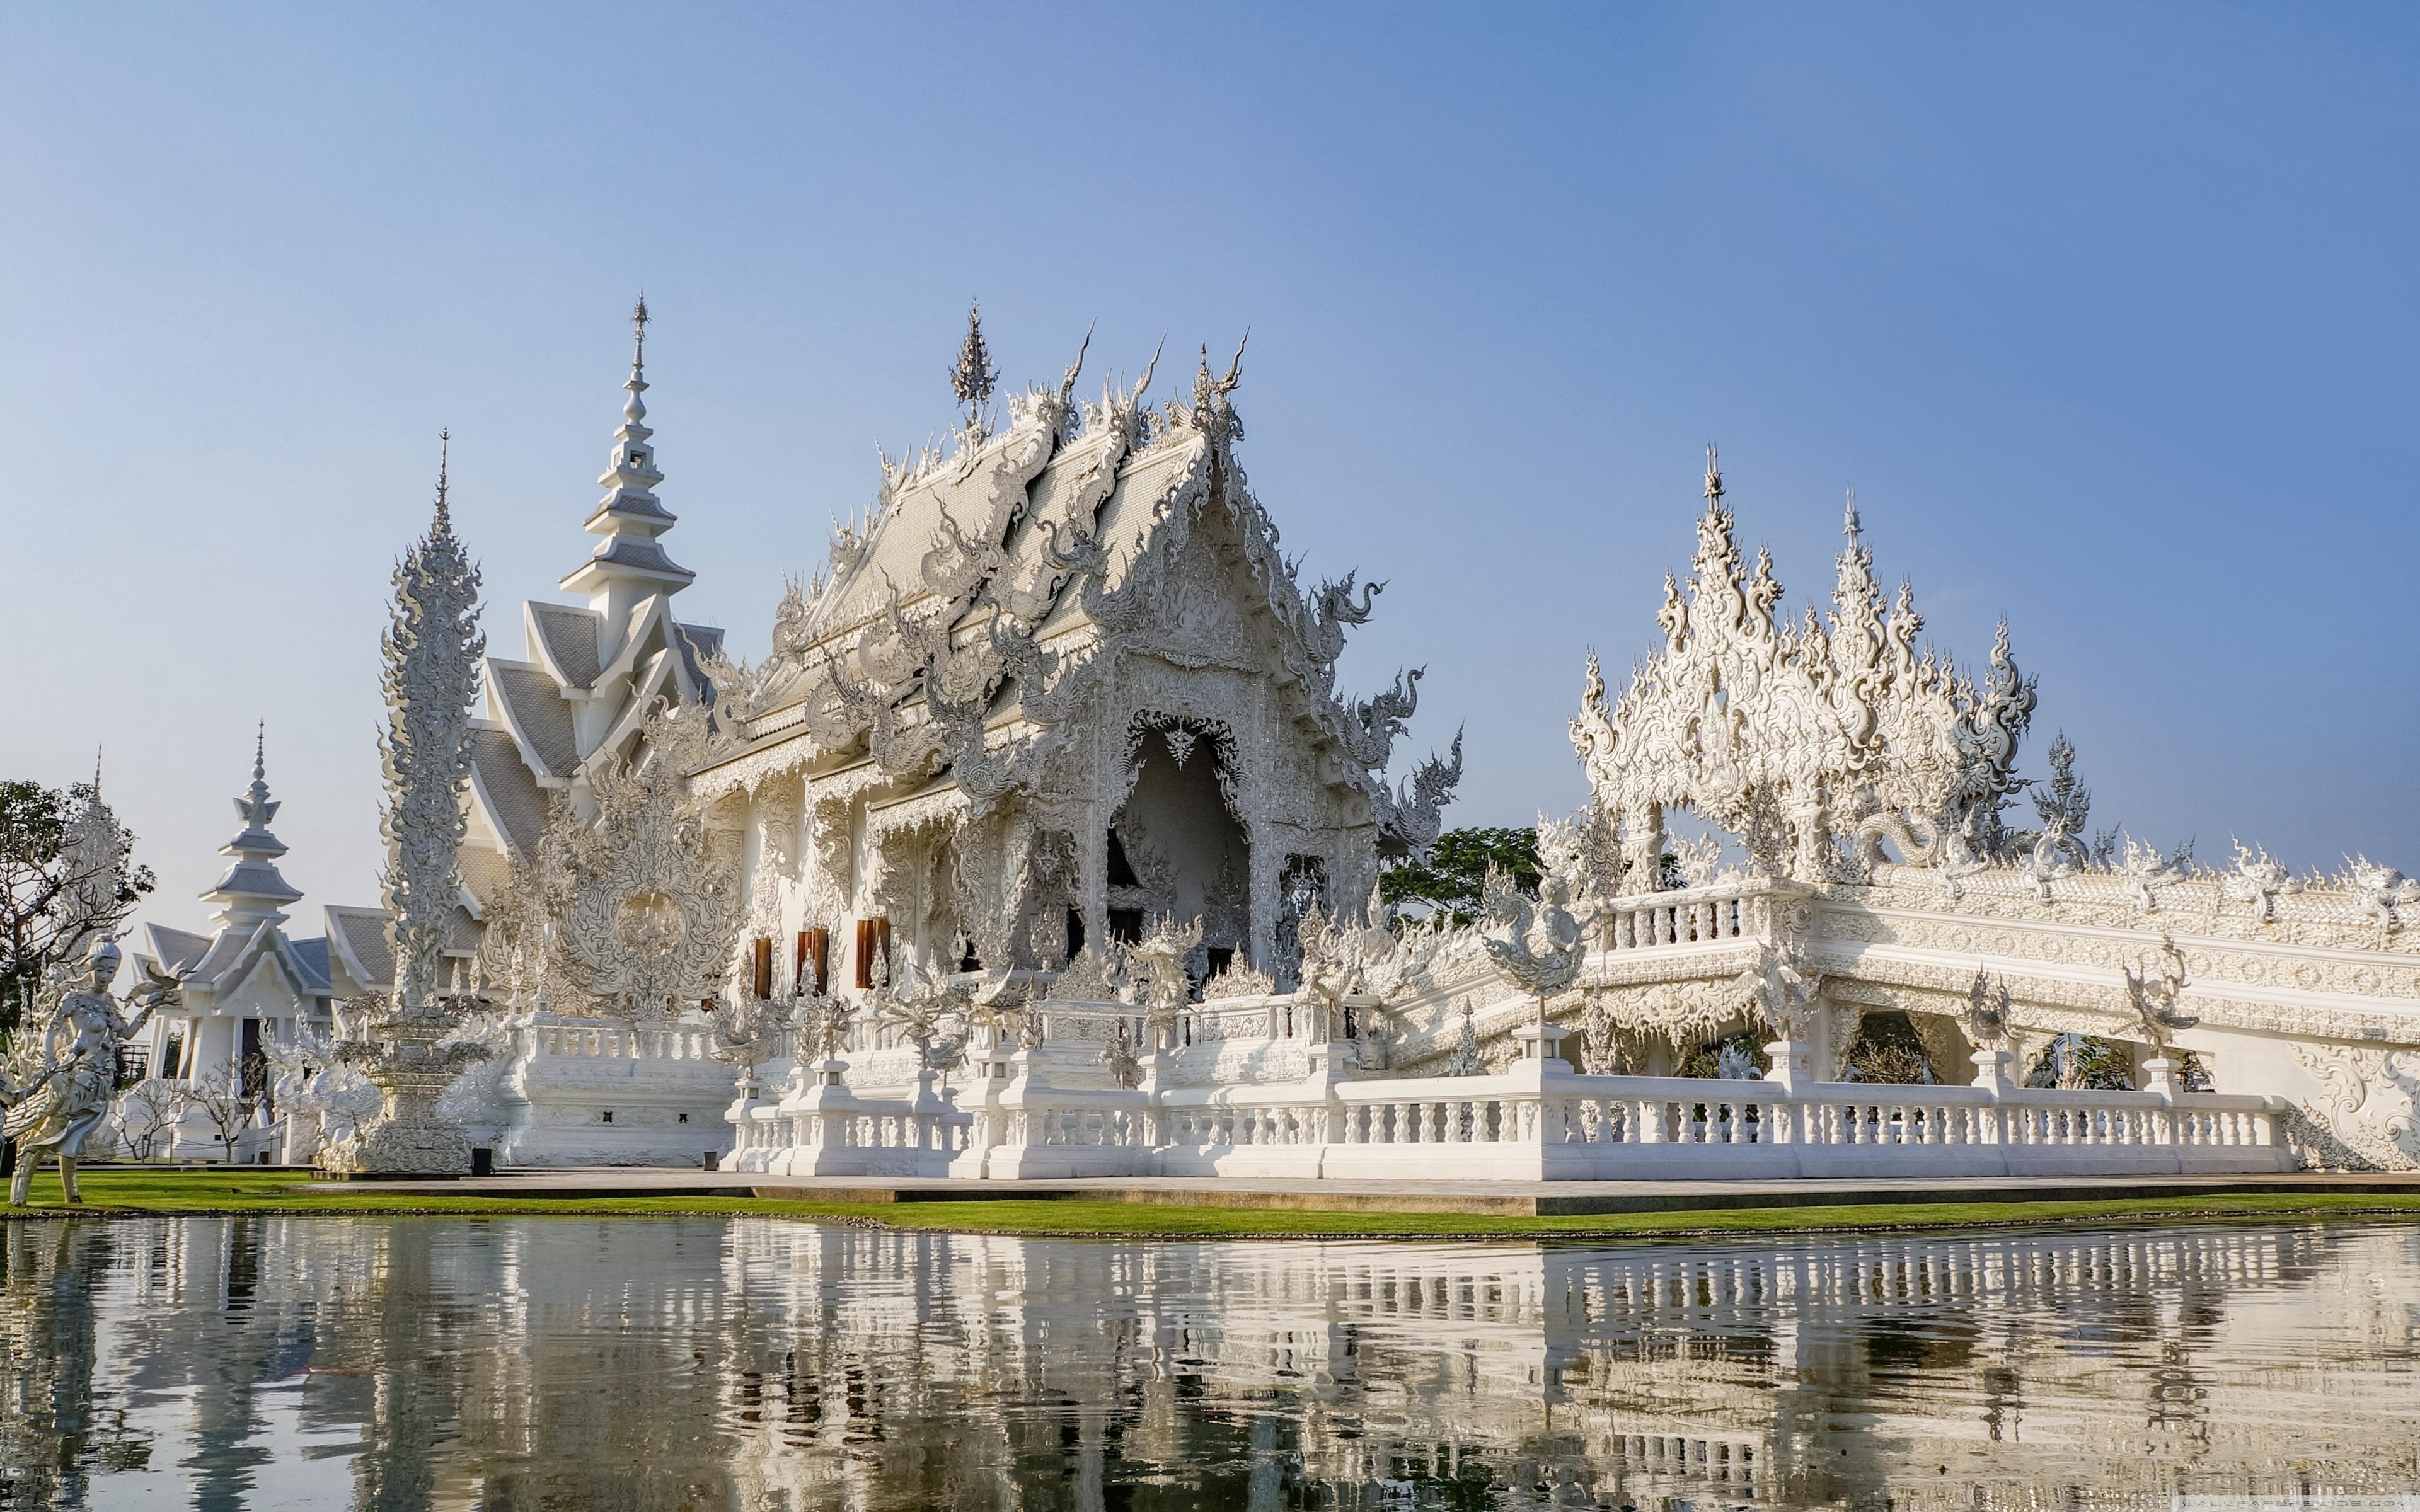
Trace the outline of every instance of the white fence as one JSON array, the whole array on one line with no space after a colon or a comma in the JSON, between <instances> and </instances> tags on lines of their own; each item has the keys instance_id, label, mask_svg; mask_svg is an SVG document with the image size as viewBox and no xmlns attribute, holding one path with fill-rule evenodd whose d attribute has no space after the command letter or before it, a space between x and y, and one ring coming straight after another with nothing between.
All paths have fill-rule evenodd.
<instances>
[{"instance_id":1,"label":"white fence","mask_svg":"<svg viewBox=\"0 0 2420 1512\"><path fill-rule=\"evenodd\" d=\"M1037 1085L1031 1076L979 1082L961 1111L956 1096L863 1103L835 1086L823 1107L757 1106L742 1119L740 1168L806 1174L912 1174L1027 1178L1208 1175L1300 1179L1621 1180L2121 1175L2278 1171L2293 1164L2277 1128L2283 1103L2261 1097L1817 1083L1794 1091L1771 1082L1582 1075L1528 1063L1499 1075L1156 1090L1075 1089Z\"/></svg>"}]
</instances>

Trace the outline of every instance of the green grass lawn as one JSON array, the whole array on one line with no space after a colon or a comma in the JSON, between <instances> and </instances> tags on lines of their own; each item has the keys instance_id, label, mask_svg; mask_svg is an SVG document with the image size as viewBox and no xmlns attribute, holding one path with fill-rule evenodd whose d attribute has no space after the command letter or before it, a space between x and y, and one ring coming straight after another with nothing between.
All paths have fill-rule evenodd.
<instances>
[{"instance_id":1,"label":"green grass lawn","mask_svg":"<svg viewBox=\"0 0 2420 1512\"><path fill-rule=\"evenodd\" d=\"M2096 1201L2033 1201L1730 1209L1629 1214L1528 1216L1257 1209L1109 1201L988 1199L887 1204L826 1203L716 1196L563 1198L392 1194L371 1184L332 1192L304 1192L302 1173L238 1167L116 1168L85 1173L83 1213L98 1216L228 1213L631 1216L747 1214L840 1222L901 1229L1105 1237L1439 1237L1519 1238L1649 1236L1888 1228L1963 1228L2006 1225L2154 1223L2330 1218L2420 1218L2420 1196L2383 1194L2242 1195ZM54 1217L66 1213L54 1173L46 1169L36 1180L32 1204L21 1217Z\"/></svg>"}]
</instances>

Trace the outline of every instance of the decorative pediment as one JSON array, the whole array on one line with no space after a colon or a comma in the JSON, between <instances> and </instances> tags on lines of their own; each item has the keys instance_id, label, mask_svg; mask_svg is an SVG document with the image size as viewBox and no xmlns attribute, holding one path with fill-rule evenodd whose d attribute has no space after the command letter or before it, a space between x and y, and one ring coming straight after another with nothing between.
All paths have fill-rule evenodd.
<instances>
[{"instance_id":1,"label":"decorative pediment","mask_svg":"<svg viewBox=\"0 0 2420 1512\"><path fill-rule=\"evenodd\" d=\"M1745 565L1710 448L1705 510L1687 591L1667 577L1663 650L1635 669L1628 687L1613 700L1591 653L1585 701L1570 730L1601 812L1621 825L1634 861L1648 862L1662 852L1664 810L1684 806L1743 841L1760 870L1816 882L1872 860L1885 838L1919 865L1996 849L1999 809L2019 785L2010 769L2036 700L2033 683L2016 670L2003 625L1980 685L1916 640L1923 625L1906 585L1887 609L1851 500L1829 616L1790 625L1775 616L1783 591L1767 552ZM1651 863L1634 885L1652 887Z\"/></svg>"},{"instance_id":2,"label":"decorative pediment","mask_svg":"<svg viewBox=\"0 0 2420 1512\"><path fill-rule=\"evenodd\" d=\"M685 777L710 739L706 710L692 706L654 710L641 726L642 749L630 762L601 764L593 775L596 818L583 823L567 802L557 801L535 859L517 863L512 886L491 905L482 946L482 968L491 985L518 1003L645 1022L660 1020L721 994L728 980L743 916L737 837L709 824L703 800L690 792Z\"/></svg>"}]
</instances>

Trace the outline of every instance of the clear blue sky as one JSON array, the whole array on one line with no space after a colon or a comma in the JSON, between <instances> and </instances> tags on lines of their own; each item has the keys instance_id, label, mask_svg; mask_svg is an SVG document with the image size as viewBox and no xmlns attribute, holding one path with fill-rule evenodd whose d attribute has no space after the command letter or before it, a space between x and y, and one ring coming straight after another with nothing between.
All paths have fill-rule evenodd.
<instances>
[{"instance_id":1,"label":"clear blue sky","mask_svg":"<svg viewBox=\"0 0 2420 1512\"><path fill-rule=\"evenodd\" d=\"M376 647L393 557L425 523L438 428L452 426L458 519L486 569L495 640L519 648L518 607L581 560L641 285L655 311L649 375L675 555L701 575L681 603L761 656L783 574L820 564L829 519L869 500L877 441L905 450L948 422L944 372L973 294L1010 380L1053 376L1094 320L1094 373L1253 332L1241 405L1252 483L1314 573L1357 566L1391 584L1344 671L1357 687L1426 662L1417 747L1470 728L1462 823L1516 823L1583 795L1563 729L1591 642L1617 667L1652 647L1660 576L1688 556L1703 443L1719 440L1743 533L1771 543L1793 603L1829 584L1842 486L1854 483L1884 574L1913 577L1933 636L1971 661L2005 612L2043 698L2025 768L2063 727L2106 822L2221 860L2234 833L2306 866L2355 850L2420 872L2412 593L2420 13L2408 7L1104 8L15 6L0 13L0 420L9 524L0 549L0 771L64 783L106 742L110 789L163 881L152 918L194 924L264 716L291 878L317 903L370 901L377 860Z\"/></svg>"}]
</instances>

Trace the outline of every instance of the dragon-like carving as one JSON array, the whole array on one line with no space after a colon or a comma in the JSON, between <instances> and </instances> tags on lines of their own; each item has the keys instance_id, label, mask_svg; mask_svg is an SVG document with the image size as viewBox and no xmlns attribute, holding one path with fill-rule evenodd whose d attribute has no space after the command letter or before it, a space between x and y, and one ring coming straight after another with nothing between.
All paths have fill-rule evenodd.
<instances>
[{"instance_id":1,"label":"dragon-like carving","mask_svg":"<svg viewBox=\"0 0 2420 1512\"><path fill-rule=\"evenodd\" d=\"M1451 800L1463 775L1463 731L1458 728L1447 756L1441 759L1433 753L1404 779L1399 789L1389 790L1383 780L1373 781L1373 809L1384 844L1406 856L1423 858L1442 830L1442 810Z\"/></svg>"},{"instance_id":2,"label":"dragon-like carving","mask_svg":"<svg viewBox=\"0 0 2420 1512\"><path fill-rule=\"evenodd\" d=\"M1368 699L1353 701L1346 705L1342 730L1345 749L1353 761L1371 772L1382 771L1388 764L1394 741L1407 732L1407 722L1419 707L1418 685L1426 672L1423 667L1399 671L1390 687Z\"/></svg>"},{"instance_id":3,"label":"dragon-like carving","mask_svg":"<svg viewBox=\"0 0 2420 1512\"><path fill-rule=\"evenodd\" d=\"M1347 573L1342 581L1322 581L1311 595L1311 610L1304 625L1303 637L1307 653L1323 663L1334 663L1345 649L1345 626L1365 625L1372 616L1375 598L1388 585L1375 579L1361 586L1361 601L1357 605L1353 599L1358 570Z\"/></svg>"},{"instance_id":4,"label":"dragon-like carving","mask_svg":"<svg viewBox=\"0 0 2420 1512\"><path fill-rule=\"evenodd\" d=\"M2264 847L2247 848L2240 841L2235 843L2234 865L2222 880L2223 894L2228 900L2251 904L2257 921L2266 924L2275 920L2277 897L2303 892L2304 885L2288 867L2271 857Z\"/></svg>"}]
</instances>

